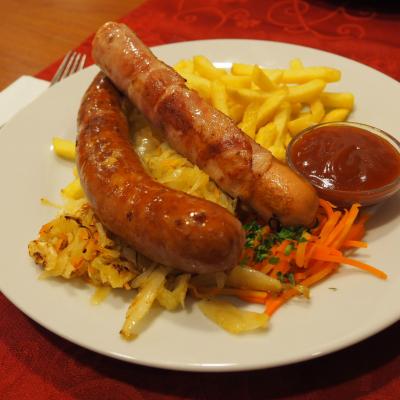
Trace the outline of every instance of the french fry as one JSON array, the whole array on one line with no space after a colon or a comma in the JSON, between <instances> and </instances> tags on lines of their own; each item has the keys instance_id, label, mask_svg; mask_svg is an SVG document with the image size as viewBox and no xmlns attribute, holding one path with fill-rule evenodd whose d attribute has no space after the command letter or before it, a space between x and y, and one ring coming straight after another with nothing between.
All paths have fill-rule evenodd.
<instances>
[{"instance_id":1,"label":"french fry","mask_svg":"<svg viewBox=\"0 0 400 400\"><path fill-rule=\"evenodd\" d=\"M288 95L287 97L289 101L294 102L302 102L309 103L317 99L324 89L326 85L326 82L320 79L315 79L303 84L296 86L290 86L288 89Z\"/></svg>"},{"instance_id":2,"label":"french fry","mask_svg":"<svg viewBox=\"0 0 400 400\"><path fill-rule=\"evenodd\" d=\"M198 92L200 96L204 98L205 99L209 99L211 94L211 82L207 79L203 77L197 75L184 72L182 75L186 80L187 81L186 83L189 88L194 90Z\"/></svg>"},{"instance_id":3,"label":"french fry","mask_svg":"<svg viewBox=\"0 0 400 400\"><path fill-rule=\"evenodd\" d=\"M287 94L285 90L281 90L275 92L262 103L258 111L257 117L256 128L257 129L266 124L273 116L279 107L286 98Z\"/></svg>"},{"instance_id":4,"label":"french fry","mask_svg":"<svg viewBox=\"0 0 400 400\"><path fill-rule=\"evenodd\" d=\"M250 89L252 80L250 76L242 76L228 75L224 75L219 78L221 82L223 82L227 87L232 88L238 88L236 89L243 88L241 89L246 88Z\"/></svg>"},{"instance_id":5,"label":"french fry","mask_svg":"<svg viewBox=\"0 0 400 400\"><path fill-rule=\"evenodd\" d=\"M321 100L319 99L317 99L310 104L311 118L313 122L318 123L321 121L325 114L325 108Z\"/></svg>"},{"instance_id":6,"label":"french fry","mask_svg":"<svg viewBox=\"0 0 400 400\"><path fill-rule=\"evenodd\" d=\"M234 75L240 75L251 76L253 72L254 66L254 65L239 63L233 63L231 69L231 73Z\"/></svg>"},{"instance_id":7,"label":"french fry","mask_svg":"<svg viewBox=\"0 0 400 400\"><path fill-rule=\"evenodd\" d=\"M318 79L324 80L326 82L335 82L340 80L341 74L339 70L333 68L323 67L306 67L302 68L294 69L289 69L283 70L283 75L281 81L282 83L293 84L301 84Z\"/></svg>"},{"instance_id":8,"label":"french fry","mask_svg":"<svg viewBox=\"0 0 400 400\"><path fill-rule=\"evenodd\" d=\"M256 101L251 103L246 107L244 114L242 122L238 125L240 129L253 139L255 136L259 106L259 103L260 102Z\"/></svg>"},{"instance_id":9,"label":"french fry","mask_svg":"<svg viewBox=\"0 0 400 400\"><path fill-rule=\"evenodd\" d=\"M296 70L304 68L304 66L302 62L299 58L295 58L290 61L290 69L294 69Z\"/></svg>"},{"instance_id":10,"label":"french fry","mask_svg":"<svg viewBox=\"0 0 400 400\"><path fill-rule=\"evenodd\" d=\"M283 140L281 142L280 140L276 142L271 146L267 149L273 154L273 156L281 161L284 161L286 157L286 148L285 148Z\"/></svg>"},{"instance_id":11,"label":"french fry","mask_svg":"<svg viewBox=\"0 0 400 400\"><path fill-rule=\"evenodd\" d=\"M226 73L225 71L221 69L217 69L206 57L202 56L197 56L193 57L193 63L195 72L199 73L201 77L211 80L217 79Z\"/></svg>"},{"instance_id":12,"label":"french fry","mask_svg":"<svg viewBox=\"0 0 400 400\"><path fill-rule=\"evenodd\" d=\"M260 90L242 88L244 89L232 89L228 88L227 90L230 96L233 100L238 102L244 105L247 105L252 102L257 101L262 101L270 97L270 94Z\"/></svg>"},{"instance_id":13,"label":"french fry","mask_svg":"<svg viewBox=\"0 0 400 400\"><path fill-rule=\"evenodd\" d=\"M225 114L225 115L229 115L229 113L227 101L227 94L225 85L221 82L217 80L211 82L211 102L214 107Z\"/></svg>"},{"instance_id":14,"label":"french fry","mask_svg":"<svg viewBox=\"0 0 400 400\"><path fill-rule=\"evenodd\" d=\"M251 76L253 81L256 86L262 90L269 91L276 89L276 85L272 82L267 74L257 65L255 65Z\"/></svg>"},{"instance_id":15,"label":"french fry","mask_svg":"<svg viewBox=\"0 0 400 400\"><path fill-rule=\"evenodd\" d=\"M274 122L269 122L269 123L259 129L255 137L255 141L263 147L268 148L273 145L277 137L278 133Z\"/></svg>"},{"instance_id":16,"label":"french fry","mask_svg":"<svg viewBox=\"0 0 400 400\"><path fill-rule=\"evenodd\" d=\"M294 136L299 133L303 130L313 125L312 115L311 114L307 114L293 120L289 121L287 125L288 129L292 136Z\"/></svg>"},{"instance_id":17,"label":"french fry","mask_svg":"<svg viewBox=\"0 0 400 400\"><path fill-rule=\"evenodd\" d=\"M228 106L229 108L229 115L234 121L237 124L242 120L244 113L245 108L242 104L236 103L233 104Z\"/></svg>"},{"instance_id":18,"label":"french fry","mask_svg":"<svg viewBox=\"0 0 400 400\"><path fill-rule=\"evenodd\" d=\"M73 141L57 137L53 137L52 142L54 151L56 155L60 157L71 161L75 160L76 153L75 144Z\"/></svg>"},{"instance_id":19,"label":"french fry","mask_svg":"<svg viewBox=\"0 0 400 400\"><path fill-rule=\"evenodd\" d=\"M277 130L279 136L281 136L285 131L291 114L291 110L290 103L286 102L284 102L276 114L273 120Z\"/></svg>"},{"instance_id":20,"label":"french fry","mask_svg":"<svg viewBox=\"0 0 400 400\"><path fill-rule=\"evenodd\" d=\"M329 111L322 120L322 122L340 122L346 120L347 117L350 112L350 110L346 108L340 108Z\"/></svg>"},{"instance_id":21,"label":"french fry","mask_svg":"<svg viewBox=\"0 0 400 400\"><path fill-rule=\"evenodd\" d=\"M231 72L233 75L240 76L252 76L254 69L256 66L254 65L238 63L234 63L231 68ZM283 71L282 70L261 68L259 67L268 77L273 84L276 85L280 83L283 75Z\"/></svg>"},{"instance_id":22,"label":"french fry","mask_svg":"<svg viewBox=\"0 0 400 400\"><path fill-rule=\"evenodd\" d=\"M196 90L215 107L231 117L241 129L263 147L269 149L278 159L285 160L285 150L293 136L314 124L331 121L343 121L354 107L354 97L352 93L336 93L324 91L327 83L339 81L341 73L338 69L327 67L305 67L300 58L295 58L290 61L288 69L277 69L265 68L255 64L233 63L229 72L218 69L206 58L202 56L197 56L190 60L184 60L177 64L176 68L187 80L188 86Z\"/></svg>"},{"instance_id":23,"label":"french fry","mask_svg":"<svg viewBox=\"0 0 400 400\"><path fill-rule=\"evenodd\" d=\"M295 117L299 116L300 113L303 107L302 103L298 102L294 102L296 103L291 103L291 114L292 120Z\"/></svg>"},{"instance_id":24,"label":"french fry","mask_svg":"<svg viewBox=\"0 0 400 400\"><path fill-rule=\"evenodd\" d=\"M352 110L354 106L354 95L351 93L340 93L324 92L326 93L321 93L321 101L323 105L327 108L346 108L350 110Z\"/></svg>"},{"instance_id":25,"label":"french fry","mask_svg":"<svg viewBox=\"0 0 400 400\"><path fill-rule=\"evenodd\" d=\"M180 60L176 65L175 63L174 69L181 75L185 73L194 74L194 68L193 61L191 60Z\"/></svg>"},{"instance_id":26,"label":"french fry","mask_svg":"<svg viewBox=\"0 0 400 400\"><path fill-rule=\"evenodd\" d=\"M283 72L282 70L269 70L263 69L267 74L272 82L276 85L280 84L282 82Z\"/></svg>"},{"instance_id":27,"label":"french fry","mask_svg":"<svg viewBox=\"0 0 400 400\"><path fill-rule=\"evenodd\" d=\"M287 133L286 125L287 126L291 111L290 104L286 102L282 105L277 113L274 118L274 123L276 127L277 133L276 138L272 146L267 147L275 157L284 162L286 155L286 147L285 145Z\"/></svg>"},{"instance_id":28,"label":"french fry","mask_svg":"<svg viewBox=\"0 0 400 400\"><path fill-rule=\"evenodd\" d=\"M287 148L289 144L292 139L292 137L289 131L287 131L284 138L284 147Z\"/></svg>"}]
</instances>

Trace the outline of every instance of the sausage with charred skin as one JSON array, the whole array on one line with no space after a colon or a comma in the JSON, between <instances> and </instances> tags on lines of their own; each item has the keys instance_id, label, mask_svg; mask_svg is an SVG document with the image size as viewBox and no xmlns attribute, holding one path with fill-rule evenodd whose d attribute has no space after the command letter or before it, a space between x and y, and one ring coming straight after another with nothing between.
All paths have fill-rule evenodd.
<instances>
[{"instance_id":1,"label":"sausage with charred skin","mask_svg":"<svg viewBox=\"0 0 400 400\"><path fill-rule=\"evenodd\" d=\"M192 273L200 273L213 272L232 268L238 263L244 243L244 232L239 221L225 209L213 203L168 188L154 181L145 171L130 142L127 118L122 110L122 97L104 74L100 73L89 87L81 103L78 119L77 160L79 175L86 195L96 214L106 227L140 252L156 262Z\"/></svg>"},{"instance_id":2,"label":"sausage with charred skin","mask_svg":"<svg viewBox=\"0 0 400 400\"><path fill-rule=\"evenodd\" d=\"M269 151L263 148L237 128L231 119L211 106L194 92L186 87L185 82L174 70L157 59L153 54L127 26L109 21L97 31L93 43L93 56L94 60L119 89L125 93L155 127L160 128L170 146L206 172L224 191L248 204L266 221L276 215L284 225L309 225L313 223L318 205L318 198L312 186L288 167L273 157Z\"/></svg>"}]
</instances>

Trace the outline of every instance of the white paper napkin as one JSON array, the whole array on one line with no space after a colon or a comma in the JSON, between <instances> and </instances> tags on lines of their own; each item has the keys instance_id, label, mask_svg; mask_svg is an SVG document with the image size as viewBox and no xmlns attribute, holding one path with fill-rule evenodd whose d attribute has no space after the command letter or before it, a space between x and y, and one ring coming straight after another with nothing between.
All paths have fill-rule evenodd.
<instances>
[{"instance_id":1,"label":"white paper napkin","mask_svg":"<svg viewBox=\"0 0 400 400\"><path fill-rule=\"evenodd\" d=\"M0 92L0 127L3 125L13 116L19 111L30 103L48 88L50 83L47 81L28 76L22 76Z\"/></svg>"}]
</instances>

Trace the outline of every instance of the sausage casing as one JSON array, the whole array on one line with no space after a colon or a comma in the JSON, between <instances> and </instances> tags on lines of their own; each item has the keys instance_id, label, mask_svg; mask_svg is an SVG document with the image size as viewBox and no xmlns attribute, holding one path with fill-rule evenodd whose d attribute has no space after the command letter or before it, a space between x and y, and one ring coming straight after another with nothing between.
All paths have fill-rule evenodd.
<instances>
[{"instance_id":1,"label":"sausage casing","mask_svg":"<svg viewBox=\"0 0 400 400\"><path fill-rule=\"evenodd\" d=\"M101 72L89 87L82 101L78 117L77 162L80 179L86 195L95 212L103 224L110 230L147 257L162 264L193 273L214 272L231 268L236 265L240 257L244 241L244 233L239 221L225 209L213 203L168 188L154 181L145 171L130 142L128 122L122 108L122 98L111 82Z\"/></svg>"},{"instance_id":2,"label":"sausage casing","mask_svg":"<svg viewBox=\"0 0 400 400\"><path fill-rule=\"evenodd\" d=\"M96 34L93 43L93 58L98 65L144 114L154 126L160 128L171 147L204 170L221 188L233 197L237 197L249 205L266 220L276 215L285 225L309 225L313 223L318 205L318 198L312 186L288 167L273 157L269 151L263 148L237 128L231 119L215 109L191 90L186 87L184 79L172 69L156 58L153 54L126 25L110 22L102 26Z\"/></svg>"}]
</instances>

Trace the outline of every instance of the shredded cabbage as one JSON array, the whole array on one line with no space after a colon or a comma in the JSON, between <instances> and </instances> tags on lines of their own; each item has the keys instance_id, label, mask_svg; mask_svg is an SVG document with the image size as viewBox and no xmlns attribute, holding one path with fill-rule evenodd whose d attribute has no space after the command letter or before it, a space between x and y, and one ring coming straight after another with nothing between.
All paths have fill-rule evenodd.
<instances>
[{"instance_id":1,"label":"shredded cabbage","mask_svg":"<svg viewBox=\"0 0 400 400\"><path fill-rule=\"evenodd\" d=\"M223 192L209 177L206 173L201 170L175 151L165 142L160 141L149 125L144 122L142 117L133 111L131 118L131 122L134 147L142 162L149 174L157 181L171 188L185 192L194 196L206 199L219 205L234 213L236 205L236 201Z\"/></svg>"}]
</instances>

